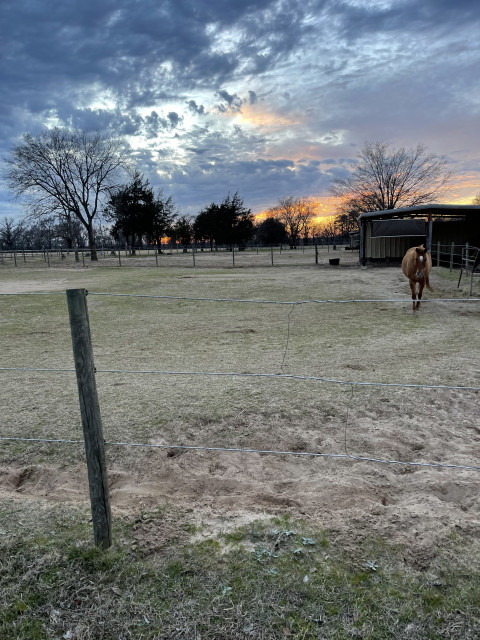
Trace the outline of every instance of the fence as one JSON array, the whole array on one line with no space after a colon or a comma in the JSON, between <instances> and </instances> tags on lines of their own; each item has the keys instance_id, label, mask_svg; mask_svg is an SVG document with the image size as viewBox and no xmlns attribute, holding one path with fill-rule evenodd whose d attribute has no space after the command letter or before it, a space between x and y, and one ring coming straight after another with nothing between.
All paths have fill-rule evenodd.
<instances>
[{"instance_id":1,"label":"fence","mask_svg":"<svg viewBox=\"0 0 480 640\"><path fill-rule=\"evenodd\" d=\"M328 265L342 264L351 265L358 263L358 250L352 250L349 245L313 243L297 245L294 249L287 245L265 246L257 245L245 248L220 246L213 248L192 245L188 247L180 245L163 245L159 252L156 247L146 247L126 248L117 246L107 247L101 246L97 248L98 262L91 262L89 249L82 248L78 249L78 262L74 252L62 249L46 250L17 249L8 250L0 249L0 265L20 268L27 266L93 267L98 266L121 267L125 266L215 268L255 267L268 265L275 266L286 266L315 264ZM469 244L442 243L438 242L432 246L432 260L434 266L448 268L451 273L454 269L467 270L472 257L479 249Z\"/></svg>"},{"instance_id":2,"label":"fence","mask_svg":"<svg viewBox=\"0 0 480 640\"><path fill-rule=\"evenodd\" d=\"M76 261L75 252L60 249L50 250L0 250L0 264L5 267L11 266L19 268L28 266L45 267L88 267L102 266L117 267L132 266L155 267L229 268L267 265L276 266L285 266L313 264L323 264L330 265L330 259L336 259L345 264L354 264L358 262L358 250L351 250L349 245L331 244L314 244L300 244L293 248L288 245L239 247L218 246L213 249L193 245L186 247L179 245L163 245L159 252L156 247L146 247L126 248L117 246L108 248L101 246L97 248L97 262L90 261L90 251L84 248L78 249Z\"/></svg>"},{"instance_id":3,"label":"fence","mask_svg":"<svg viewBox=\"0 0 480 640\"><path fill-rule=\"evenodd\" d=\"M464 244L457 244L453 243L443 244L438 242L432 246L432 260L434 265L449 268L450 272L454 269L460 269L465 268L465 264L469 261L471 255L479 249L473 246L468 243Z\"/></svg>"},{"instance_id":4,"label":"fence","mask_svg":"<svg viewBox=\"0 0 480 640\"><path fill-rule=\"evenodd\" d=\"M108 547L111 543L111 522L104 445L121 446L253 453L346 459L384 464L423 467L444 468L480 472L480 466L454 464L446 462L416 462L352 455L347 450L345 426L345 449L344 453L303 452L253 448L201 446L190 446L182 444L156 444L137 442L104 442L95 379L95 374L121 373L125 374L175 376L227 376L239 378L267 378L279 380L311 381L321 383L364 387L401 388L417 390L458 390L462 392L479 392L480 387L471 385L421 384L406 384L398 382L355 381L303 375L229 372L106 369L96 369L93 362L87 305L87 293L84 289L68 290L67 295L75 365L75 369L58 369L15 367L0 367L0 371L76 372L88 470L95 540L97 546ZM370 300L365 299L281 301L214 298L190 298L178 296L159 296L136 294L120 294L89 292L93 296L108 296L150 299L155 300L184 300L232 303L289 305L293 308L298 305L314 304L385 303L410 303L410 299ZM0 441L18 440L27 442L76 443L80 441L29 437L19 438L1 436ZM431 303L438 301L479 303L480 298L452 299L427 299ZM59 294L24 293L20 294L0 294L5 295L65 295ZM289 334L288 330L285 351L288 347ZM290 331L290 312L288 318L288 328Z\"/></svg>"}]
</instances>

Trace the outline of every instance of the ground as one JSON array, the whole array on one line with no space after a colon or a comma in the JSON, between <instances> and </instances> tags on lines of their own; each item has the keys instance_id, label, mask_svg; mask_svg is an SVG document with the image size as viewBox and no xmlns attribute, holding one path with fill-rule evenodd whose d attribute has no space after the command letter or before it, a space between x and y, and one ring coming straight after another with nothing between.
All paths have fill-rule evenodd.
<instances>
[{"instance_id":1,"label":"ground","mask_svg":"<svg viewBox=\"0 0 480 640\"><path fill-rule=\"evenodd\" d=\"M290 513L327 529L357 536L367 530L404 545L420 565L438 540L455 531L475 538L480 532L480 429L479 302L448 302L450 298L467 298L467 286L456 289L457 275L435 267L430 281L435 290L417 312L412 312L408 284L398 265L363 268L342 254L340 267L330 267L326 255L318 266L299 257L290 265L242 265L232 267L193 269L190 264L155 268L122 267L72 268L68 266L3 268L0 293L64 292L66 288L86 287L105 440L110 443L161 444L166 448L129 447L108 443L106 451L113 511L117 514L134 513L169 503L194 510L198 519L222 530L266 515ZM78 440L82 439L74 373L1 371L2 435L6 436ZM3 442L0 463L0 501L88 503L87 479L81 444ZM3 296L0 341L3 367L73 368L65 295ZM342 381L478 387L474 390L361 386L270 377L197 376L192 373L261 373L318 377ZM201 298L291 302L283 305L198 300L108 297L97 293L122 293ZM173 445L332 454L344 457L316 457L284 454L176 449ZM348 455L375 459L478 467L472 470L353 460ZM399 302L295 303L310 300L352 300L403 300ZM174 371L177 375L126 373L139 371ZM480 298L476 282L473 295Z\"/></svg>"}]
</instances>

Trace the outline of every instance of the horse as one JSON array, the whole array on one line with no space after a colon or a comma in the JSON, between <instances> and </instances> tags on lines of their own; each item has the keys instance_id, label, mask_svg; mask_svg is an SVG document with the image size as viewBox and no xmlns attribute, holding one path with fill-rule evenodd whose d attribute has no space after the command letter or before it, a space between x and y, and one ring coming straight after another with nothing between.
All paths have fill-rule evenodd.
<instances>
[{"instance_id":1,"label":"horse","mask_svg":"<svg viewBox=\"0 0 480 640\"><path fill-rule=\"evenodd\" d=\"M429 282L429 275L431 270L432 264L431 256L427 249L422 245L419 246L410 248L406 253L402 261L402 270L405 276L408 278L412 294L413 310L417 310L420 306L423 290L426 285L431 292L433 290ZM416 287L419 283L418 300L417 299Z\"/></svg>"}]
</instances>

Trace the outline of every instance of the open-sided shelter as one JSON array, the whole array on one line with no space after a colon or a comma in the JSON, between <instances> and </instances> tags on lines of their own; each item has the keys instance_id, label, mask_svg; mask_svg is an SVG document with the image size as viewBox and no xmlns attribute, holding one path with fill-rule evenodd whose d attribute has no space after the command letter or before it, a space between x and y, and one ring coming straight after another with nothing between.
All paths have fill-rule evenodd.
<instances>
[{"instance_id":1,"label":"open-sided shelter","mask_svg":"<svg viewBox=\"0 0 480 640\"><path fill-rule=\"evenodd\" d=\"M454 243L460 245L468 244L480 247L480 206L472 205L431 204L362 213L359 217L360 237L360 260L364 265L367 261L400 260L410 247L424 244L430 251L439 243L443 245Z\"/></svg>"}]
</instances>

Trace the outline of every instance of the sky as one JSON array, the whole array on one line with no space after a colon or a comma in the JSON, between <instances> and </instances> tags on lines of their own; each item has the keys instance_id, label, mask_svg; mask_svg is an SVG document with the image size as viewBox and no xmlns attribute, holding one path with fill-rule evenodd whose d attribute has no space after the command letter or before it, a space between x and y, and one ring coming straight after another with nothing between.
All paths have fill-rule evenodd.
<instances>
[{"instance_id":1,"label":"sky","mask_svg":"<svg viewBox=\"0 0 480 640\"><path fill-rule=\"evenodd\" d=\"M0 157L3 161L25 132L36 134L49 127L64 126L124 137L131 146L134 165L148 178L152 186L171 196L182 214L195 215L204 207L237 191L255 214L271 207L284 195L316 198L324 215L335 213L335 202L328 192L334 178L347 176L365 142L387 141L395 147L412 148L422 141L430 152L446 157L455 178L447 201L468 204L480 190L480 3L472 0L0 0ZM0 217L22 215L24 208L12 200L4 181L0 180Z\"/></svg>"}]
</instances>

